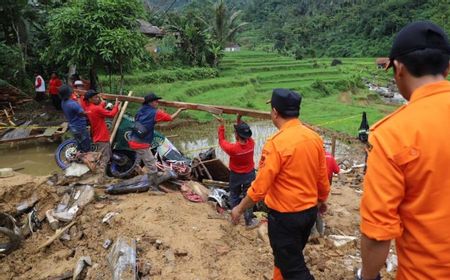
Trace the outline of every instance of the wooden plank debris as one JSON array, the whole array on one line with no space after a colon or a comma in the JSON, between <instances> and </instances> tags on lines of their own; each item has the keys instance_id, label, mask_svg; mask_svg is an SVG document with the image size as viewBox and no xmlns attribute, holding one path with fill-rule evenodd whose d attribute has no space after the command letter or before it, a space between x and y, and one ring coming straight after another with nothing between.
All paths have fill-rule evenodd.
<instances>
[{"instance_id":1,"label":"wooden plank debris","mask_svg":"<svg viewBox=\"0 0 450 280\"><path fill-rule=\"evenodd\" d=\"M0 144L5 143L10 143L24 141L34 140L42 138L56 138L60 136L66 132L68 127L68 123L64 121L61 125L53 127L34 127L31 125L27 124L17 127L3 135L0 139Z\"/></svg>"},{"instance_id":2,"label":"wooden plank debris","mask_svg":"<svg viewBox=\"0 0 450 280\"><path fill-rule=\"evenodd\" d=\"M38 247L37 251L39 251L44 248L45 248L50 245L63 234L71 227L77 222L75 221L73 221L67 225L63 228L57 230L55 234L48 240L45 243Z\"/></svg>"},{"instance_id":3,"label":"wooden plank debris","mask_svg":"<svg viewBox=\"0 0 450 280\"><path fill-rule=\"evenodd\" d=\"M227 188L229 187L229 183L227 182L211 180L207 179L203 179L202 182L204 185L208 186L212 186L220 188Z\"/></svg>"}]
</instances>

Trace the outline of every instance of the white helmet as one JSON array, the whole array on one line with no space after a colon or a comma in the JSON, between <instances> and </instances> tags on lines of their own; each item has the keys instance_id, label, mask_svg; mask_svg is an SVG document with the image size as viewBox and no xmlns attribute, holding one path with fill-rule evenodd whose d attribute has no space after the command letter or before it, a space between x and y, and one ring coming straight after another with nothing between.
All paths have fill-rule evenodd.
<instances>
[{"instance_id":1,"label":"white helmet","mask_svg":"<svg viewBox=\"0 0 450 280\"><path fill-rule=\"evenodd\" d=\"M83 86L83 82L81 80L77 80L74 82L74 86Z\"/></svg>"}]
</instances>

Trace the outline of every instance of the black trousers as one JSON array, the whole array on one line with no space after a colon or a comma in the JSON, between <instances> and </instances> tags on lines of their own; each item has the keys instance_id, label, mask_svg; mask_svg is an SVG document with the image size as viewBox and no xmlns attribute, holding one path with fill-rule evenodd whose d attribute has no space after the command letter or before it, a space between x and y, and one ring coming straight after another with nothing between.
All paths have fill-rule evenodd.
<instances>
[{"instance_id":1,"label":"black trousers","mask_svg":"<svg viewBox=\"0 0 450 280\"><path fill-rule=\"evenodd\" d=\"M62 110L61 107L61 100L59 96L60 95L54 94L50 94L53 106L54 106L56 110Z\"/></svg>"},{"instance_id":2,"label":"black trousers","mask_svg":"<svg viewBox=\"0 0 450 280\"><path fill-rule=\"evenodd\" d=\"M271 246L273 251L275 266L279 268L284 280L314 280L314 278L310 273L306 265L303 254L303 250L308 240L312 228L316 220L318 208L316 206L299 212L289 213L282 213L272 210L269 211L268 220L268 232Z\"/></svg>"}]
</instances>

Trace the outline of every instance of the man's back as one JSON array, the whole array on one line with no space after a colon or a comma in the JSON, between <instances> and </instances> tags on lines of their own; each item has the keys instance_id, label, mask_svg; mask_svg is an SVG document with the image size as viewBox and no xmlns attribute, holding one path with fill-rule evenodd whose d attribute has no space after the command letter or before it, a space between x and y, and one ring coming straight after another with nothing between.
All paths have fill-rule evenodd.
<instances>
[{"instance_id":1,"label":"man's back","mask_svg":"<svg viewBox=\"0 0 450 280\"><path fill-rule=\"evenodd\" d=\"M319 198L322 202L327 198L329 189L323 145L321 138L314 132L304 126L297 119L290 121L283 126L280 131L269 139L264 148L259 167L259 171L257 177L249 191L254 201L265 197L265 203L271 208L280 212L296 212L304 210L317 205Z\"/></svg>"},{"instance_id":2,"label":"man's back","mask_svg":"<svg viewBox=\"0 0 450 280\"><path fill-rule=\"evenodd\" d=\"M80 131L86 128L87 124L86 119L82 114L84 112L79 103L70 99L61 102L63 112L66 118L69 123L70 128L75 130Z\"/></svg>"},{"instance_id":3,"label":"man's back","mask_svg":"<svg viewBox=\"0 0 450 280\"><path fill-rule=\"evenodd\" d=\"M362 223L361 227L364 233L371 238L379 240L396 238L397 250L399 260L398 279L450 279L450 198L450 122L450 82L442 81L421 87L413 93L410 103L374 126L369 142L373 147L370 152L368 164L369 168L365 178L363 199L361 205Z\"/></svg>"}]
</instances>

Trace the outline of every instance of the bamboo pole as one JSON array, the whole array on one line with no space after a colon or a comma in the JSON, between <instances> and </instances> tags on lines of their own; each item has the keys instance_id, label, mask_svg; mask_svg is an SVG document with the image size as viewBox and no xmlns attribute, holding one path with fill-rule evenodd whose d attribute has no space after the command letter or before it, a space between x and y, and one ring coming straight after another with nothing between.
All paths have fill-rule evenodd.
<instances>
[{"instance_id":1,"label":"bamboo pole","mask_svg":"<svg viewBox=\"0 0 450 280\"><path fill-rule=\"evenodd\" d=\"M62 234L76 223L76 219L75 221L73 221L63 228L62 229L58 229L54 235L48 240L45 243L38 247L37 252L53 243L55 240L59 238Z\"/></svg>"},{"instance_id":2,"label":"bamboo pole","mask_svg":"<svg viewBox=\"0 0 450 280\"><path fill-rule=\"evenodd\" d=\"M116 135L122 119L124 115L128 105L128 101L125 101L125 102L120 110L120 112L115 124L113 124L113 127L110 139L110 144L112 145L113 142ZM133 93L131 90L128 94L128 98L129 96L130 98Z\"/></svg>"}]
</instances>

